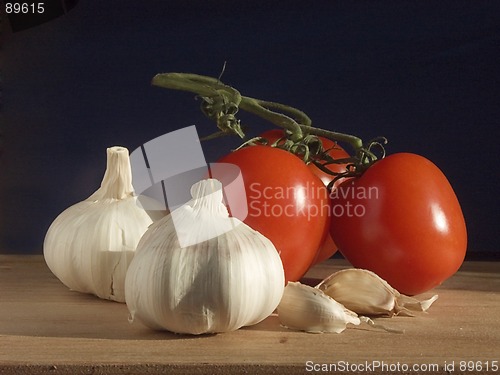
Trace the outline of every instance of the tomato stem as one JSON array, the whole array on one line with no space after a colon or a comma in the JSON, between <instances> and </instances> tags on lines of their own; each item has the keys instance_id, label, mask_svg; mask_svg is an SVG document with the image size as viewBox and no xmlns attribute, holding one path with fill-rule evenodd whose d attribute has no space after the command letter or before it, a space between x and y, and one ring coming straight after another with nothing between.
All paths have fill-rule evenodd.
<instances>
[{"instance_id":1,"label":"tomato stem","mask_svg":"<svg viewBox=\"0 0 500 375\"><path fill-rule=\"evenodd\" d=\"M221 82L220 79L191 73L161 73L152 78L152 84L156 86L195 93L202 100L201 109L206 116L216 122L219 132L206 137L206 139L228 134L237 134L241 139L245 137L240 121L236 118L236 114L240 108L248 112L256 115L284 129L287 137L292 143L287 146L290 152L296 151L306 156L306 162L310 161L309 144L319 143L310 136L318 136L341 142L348 143L354 149L354 155L350 160L355 168L348 173L361 173L378 159L372 148L379 148L382 152L381 159L386 155L383 145L388 141L382 137L374 139L364 144L362 140L356 136L313 127L311 119L303 112L295 108L283 104L242 96L238 90ZM327 172L326 165L339 162L327 156L321 145L315 154L314 162ZM255 141L253 139L244 143L246 145Z\"/></svg>"},{"instance_id":2,"label":"tomato stem","mask_svg":"<svg viewBox=\"0 0 500 375\"><path fill-rule=\"evenodd\" d=\"M202 112L209 118L215 121L222 134L236 134L242 138L245 136L239 120L235 116L239 108L242 98L238 90L224 84L219 80L214 78L195 74L185 73L165 73L163 74L158 74L152 79L152 84L161 87L195 93L202 99L201 108Z\"/></svg>"},{"instance_id":3,"label":"tomato stem","mask_svg":"<svg viewBox=\"0 0 500 375\"><path fill-rule=\"evenodd\" d=\"M240 108L246 111L254 114L273 123L274 124L287 130L291 140L297 141L303 137L303 133L301 125L297 121L302 121L301 120L310 126L312 122L306 114L299 110L282 104L260 100L248 97L242 97L242 100L240 104ZM277 109L288 113L294 116L293 118L281 113L270 110L270 108Z\"/></svg>"}]
</instances>

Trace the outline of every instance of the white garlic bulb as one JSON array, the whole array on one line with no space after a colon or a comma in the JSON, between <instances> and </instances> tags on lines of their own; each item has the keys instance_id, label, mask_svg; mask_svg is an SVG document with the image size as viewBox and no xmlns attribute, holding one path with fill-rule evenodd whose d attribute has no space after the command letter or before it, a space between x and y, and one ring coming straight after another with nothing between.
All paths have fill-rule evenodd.
<instances>
[{"instance_id":1,"label":"white garlic bulb","mask_svg":"<svg viewBox=\"0 0 500 375\"><path fill-rule=\"evenodd\" d=\"M284 269L278 253L271 241L239 220L228 216L228 212L222 201L222 184L214 178L197 182L191 189L191 200L151 226L140 241L136 253L127 273L125 286L126 302L131 314L131 321L135 317L151 328L179 333L199 334L231 331L260 322L272 313L281 299L284 287ZM181 247L178 240L180 235L189 237L190 246Z\"/></svg>"},{"instance_id":2,"label":"white garlic bulb","mask_svg":"<svg viewBox=\"0 0 500 375\"><path fill-rule=\"evenodd\" d=\"M413 315L413 312L421 311L426 311L439 296L436 295L426 300L420 301L415 298L403 295L391 286L384 280L374 273L365 269L348 268L334 273L325 279L315 287L358 314L373 316L378 315L392 316L395 315Z\"/></svg>"},{"instance_id":3,"label":"white garlic bulb","mask_svg":"<svg viewBox=\"0 0 500 375\"><path fill-rule=\"evenodd\" d=\"M279 319L282 325L288 328L298 330L314 333L332 332L339 333L345 330L348 324L359 325L361 321L356 313L352 312L320 290L297 282L289 282L284 291L283 297L277 309Z\"/></svg>"},{"instance_id":4,"label":"white garlic bulb","mask_svg":"<svg viewBox=\"0 0 500 375\"><path fill-rule=\"evenodd\" d=\"M47 231L43 247L45 261L52 272L63 284L75 291L94 294L101 298L125 303L124 286L126 271L141 237L154 219L164 216L166 212L158 211L145 212L133 190L131 170L128 149L118 146L107 149L107 168L100 188L87 199L66 209L56 218Z\"/></svg>"}]
</instances>

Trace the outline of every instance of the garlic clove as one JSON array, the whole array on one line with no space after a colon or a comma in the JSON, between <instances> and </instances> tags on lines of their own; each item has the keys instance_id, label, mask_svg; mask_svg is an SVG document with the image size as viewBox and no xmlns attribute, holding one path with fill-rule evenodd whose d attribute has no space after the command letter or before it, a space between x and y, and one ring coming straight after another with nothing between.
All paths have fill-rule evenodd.
<instances>
[{"instance_id":1,"label":"garlic clove","mask_svg":"<svg viewBox=\"0 0 500 375\"><path fill-rule=\"evenodd\" d=\"M436 295L426 300L420 301L415 298L403 295L391 286L383 279L373 272L362 269L350 268L333 273L315 287L358 314L371 316L382 315L388 316L399 315L405 315L412 316L413 312L422 311L426 311L439 296Z\"/></svg>"},{"instance_id":2,"label":"garlic clove","mask_svg":"<svg viewBox=\"0 0 500 375\"><path fill-rule=\"evenodd\" d=\"M282 299L277 309L279 319L282 325L288 328L313 333L331 332L340 333L346 329L347 324L360 325L360 320L356 313L349 310L329 296L323 293L323 291L297 282L289 282L285 288Z\"/></svg>"}]
</instances>

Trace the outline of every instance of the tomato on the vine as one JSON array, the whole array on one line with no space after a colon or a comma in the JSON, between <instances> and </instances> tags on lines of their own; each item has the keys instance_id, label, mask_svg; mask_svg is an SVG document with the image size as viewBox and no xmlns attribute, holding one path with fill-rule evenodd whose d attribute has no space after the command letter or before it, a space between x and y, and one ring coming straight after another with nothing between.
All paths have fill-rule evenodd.
<instances>
[{"instance_id":1,"label":"tomato on the vine","mask_svg":"<svg viewBox=\"0 0 500 375\"><path fill-rule=\"evenodd\" d=\"M448 180L437 166L423 156L407 153L397 153L375 162L359 177L343 182L331 195L332 200L331 233L342 254L355 267L368 269L376 273L400 292L409 295L415 295L429 290L437 286L456 272L464 260L467 244L467 235L465 222L459 202Z\"/></svg>"},{"instance_id":2,"label":"tomato on the vine","mask_svg":"<svg viewBox=\"0 0 500 375\"><path fill-rule=\"evenodd\" d=\"M332 139L348 143L355 151L351 176L360 171L360 176L344 180L328 194L320 175L324 172L312 165L308 165L288 151L262 145L242 148L222 158L221 162L236 164L242 171L249 211L245 222L271 240L280 253L285 269L285 276L288 281L295 281L304 275L317 255L319 247L325 239L325 228L331 220L330 234L344 256L356 267L370 269L386 280L402 293L417 294L433 288L455 273L463 262L467 245L467 232L462 212L455 193L443 173L430 161L420 156L406 153L395 154L377 161L377 150L384 154L385 138L381 137L365 142L355 136L312 127L312 120L300 110L281 104L244 96L239 91L215 78L187 73L163 73L155 76L152 81L153 85L196 93L202 101L201 109L206 116L216 121L220 131L213 135L230 134L245 136L236 113L241 108L286 129L292 139L302 138L302 142L315 141L302 133L325 135ZM331 164L327 169L346 166ZM304 144L292 145L300 153L298 149ZM338 146L329 151L337 152ZM322 145L328 149L331 143ZM326 173L328 183L331 177Z\"/></svg>"},{"instance_id":3,"label":"tomato on the vine","mask_svg":"<svg viewBox=\"0 0 500 375\"><path fill-rule=\"evenodd\" d=\"M346 159L351 156L339 145L335 142L325 137L318 137L322 144L323 148L329 156L336 160ZM334 255L338 250L337 246L329 233L328 233L318 251L314 264L320 263ZM313 163L306 164L310 170L323 181L324 185L327 186L336 176L322 170ZM271 144L285 136L284 130L280 129L272 129L261 134L258 136L267 140ZM334 173L341 173L345 172L347 163L330 163L324 167ZM341 178L335 181L332 187L334 190L345 178Z\"/></svg>"},{"instance_id":4,"label":"tomato on the vine","mask_svg":"<svg viewBox=\"0 0 500 375\"><path fill-rule=\"evenodd\" d=\"M221 158L217 163L230 163L239 167L242 175L246 193L248 212L245 223L271 240L280 254L285 269L285 281L297 281L307 272L315 259L318 249L328 232L330 203L326 188L320 179L312 173L301 160L289 152L276 148L257 145L244 147Z\"/></svg>"}]
</instances>

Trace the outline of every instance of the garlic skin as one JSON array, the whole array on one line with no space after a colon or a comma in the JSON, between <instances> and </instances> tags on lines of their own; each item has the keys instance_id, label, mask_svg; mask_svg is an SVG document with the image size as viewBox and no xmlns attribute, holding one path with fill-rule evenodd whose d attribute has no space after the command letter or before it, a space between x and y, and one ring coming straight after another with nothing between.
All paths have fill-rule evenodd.
<instances>
[{"instance_id":1,"label":"garlic skin","mask_svg":"<svg viewBox=\"0 0 500 375\"><path fill-rule=\"evenodd\" d=\"M351 310L361 315L380 316L406 315L411 316L418 311L422 312L427 310L438 297L437 295L426 300L420 301L415 298L403 295L372 271L354 268L349 268L334 273L322 281L316 288L322 291Z\"/></svg>"},{"instance_id":2,"label":"garlic skin","mask_svg":"<svg viewBox=\"0 0 500 375\"><path fill-rule=\"evenodd\" d=\"M150 328L178 333L199 334L231 331L260 322L272 313L280 301L284 287L284 269L278 253L271 241L236 218L229 217L228 212L222 201L222 184L214 178L197 182L191 189L193 199L152 225L143 236L128 270L125 283L126 302L132 319L136 318ZM179 236L190 236L189 241L192 245L180 247Z\"/></svg>"},{"instance_id":3,"label":"garlic skin","mask_svg":"<svg viewBox=\"0 0 500 375\"><path fill-rule=\"evenodd\" d=\"M345 330L348 324L360 325L360 320L357 314L347 309L341 304L318 289L296 282L289 282L285 288L283 296L277 310L279 319L282 325L288 328L313 333L333 332L340 333Z\"/></svg>"},{"instance_id":4,"label":"garlic skin","mask_svg":"<svg viewBox=\"0 0 500 375\"><path fill-rule=\"evenodd\" d=\"M153 220L164 216L165 211L147 212L142 208L132 186L132 177L128 149L116 145L107 149L107 168L100 188L86 200L75 204L63 211L51 224L46 234L43 247L45 261L52 272L61 282L71 289L79 292L93 294L101 298L125 303L124 282L128 266L133 257L138 242Z\"/></svg>"}]
</instances>

